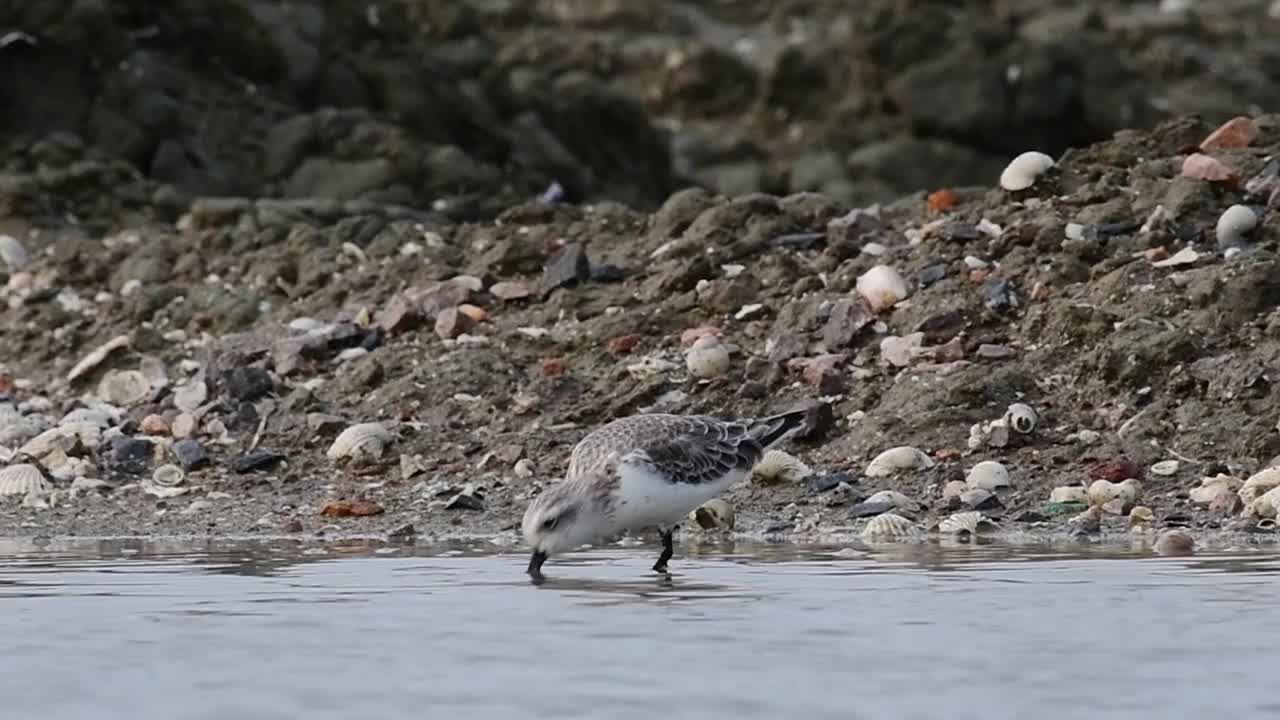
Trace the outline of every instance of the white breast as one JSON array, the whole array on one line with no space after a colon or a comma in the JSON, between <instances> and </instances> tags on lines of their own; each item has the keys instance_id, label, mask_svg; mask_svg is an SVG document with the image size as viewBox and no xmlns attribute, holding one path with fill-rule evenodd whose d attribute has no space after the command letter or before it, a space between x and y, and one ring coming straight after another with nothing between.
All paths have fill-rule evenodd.
<instances>
[{"instance_id":1,"label":"white breast","mask_svg":"<svg viewBox=\"0 0 1280 720\"><path fill-rule=\"evenodd\" d=\"M633 530L662 525L671 525L681 521L688 513L709 500L720 495L746 476L746 471L737 471L715 482L700 484L674 484L640 466L624 464L620 467L621 486L619 493L619 505L615 514L615 523L619 530L628 529Z\"/></svg>"}]
</instances>

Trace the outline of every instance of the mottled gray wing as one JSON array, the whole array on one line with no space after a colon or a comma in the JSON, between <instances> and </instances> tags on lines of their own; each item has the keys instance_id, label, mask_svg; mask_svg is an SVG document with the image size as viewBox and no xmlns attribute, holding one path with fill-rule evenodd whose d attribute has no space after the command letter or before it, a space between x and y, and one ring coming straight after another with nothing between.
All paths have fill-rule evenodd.
<instances>
[{"instance_id":1,"label":"mottled gray wing","mask_svg":"<svg viewBox=\"0 0 1280 720\"><path fill-rule=\"evenodd\" d=\"M684 416L667 428L668 432L639 444L634 451L623 455L622 461L646 465L673 483L701 484L715 481L730 471L750 469L762 457L762 448L749 431L749 425L742 423L726 423L710 417Z\"/></svg>"}]
</instances>

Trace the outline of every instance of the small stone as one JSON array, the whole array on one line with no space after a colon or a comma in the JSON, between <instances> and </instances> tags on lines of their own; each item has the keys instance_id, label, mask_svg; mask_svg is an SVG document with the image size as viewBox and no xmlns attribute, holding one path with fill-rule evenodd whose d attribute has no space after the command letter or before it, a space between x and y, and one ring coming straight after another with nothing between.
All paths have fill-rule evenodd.
<instances>
[{"instance_id":1,"label":"small stone","mask_svg":"<svg viewBox=\"0 0 1280 720\"><path fill-rule=\"evenodd\" d=\"M384 508L376 503L364 500L344 501L334 501L324 504L319 515L333 517L361 517L377 515L384 513Z\"/></svg>"},{"instance_id":2,"label":"small stone","mask_svg":"<svg viewBox=\"0 0 1280 720\"><path fill-rule=\"evenodd\" d=\"M1195 153L1188 156L1184 161L1181 168L1181 176L1211 182L1233 183L1239 180L1238 175L1220 161L1210 156L1199 153Z\"/></svg>"},{"instance_id":3,"label":"small stone","mask_svg":"<svg viewBox=\"0 0 1280 720\"><path fill-rule=\"evenodd\" d=\"M309 432L320 435L327 435L336 433L346 426L346 422L341 417L332 414L316 412L312 412L306 414L306 424Z\"/></svg>"},{"instance_id":4,"label":"small stone","mask_svg":"<svg viewBox=\"0 0 1280 720\"><path fill-rule=\"evenodd\" d=\"M387 536L388 540L396 542L403 542L411 540L418 534L414 525L409 522L390 531Z\"/></svg>"},{"instance_id":5,"label":"small stone","mask_svg":"<svg viewBox=\"0 0 1280 720\"><path fill-rule=\"evenodd\" d=\"M507 302L528 298L532 295L532 291L525 282L514 281L504 281L493 284L489 291L494 297Z\"/></svg>"},{"instance_id":6,"label":"small stone","mask_svg":"<svg viewBox=\"0 0 1280 720\"><path fill-rule=\"evenodd\" d=\"M641 341L641 336L637 334L629 334L613 338L607 344L607 350L614 355L623 355L630 354Z\"/></svg>"},{"instance_id":7,"label":"small stone","mask_svg":"<svg viewBox=\"0 0 1280 720\"><path fill-rule=\"evenodd\" d=\"M444 509L455 510L484 511L484 506L483 498L478 496L473 488L468 487L455 495L444 505Z\"/></svg>"},{"instance_id":8,"label":"small stone","mask_svg":"<svg viewBox=\"0 0 1280 720\"><path fill-rule=\"evenodd\" d=\"M1237 493L1227 492L1222 492L1214 495L1208 506L1208 510L1213 513L1234 515L1239 513L1243 507L1243 503L1240 497Z\"/></svg>"},{"instance_id":9,"label":"small stone","mask_svg":"<svg viewBox=\"0 0 1280 720\"><path fill-rule=\"evenodd\" d=\"M860 502L849 509L848 516L851 519L855 519L879 515L894 509L894 504L890 502Z\"/></svg>"},{"instance_id":10,"label":"small stone","mask_svg":"<svg viewBox=\"0 0 1280 720\"><path fill-rule=\"evenodd\" d=\"M513 470L514 474L519 478L526 479L533 477L535 470L532 460L528 458L522 458L515 463Z\"/></svg>"},{"instance_id":11,"label":"small stone","mask_svg":"<svg viewBox=\"0 0 1280 720\"><path fill-rule=\"evenodd\" d=\"M1017 307L1018 303L1016 292L1013 285L1007 278L991 278L984 283L983 290L984 305L990 309L998 311Z\"/></svg>"},{"instance_id":12,"label":"small stone","mask_svg":"<svg viewBox=\"0 0 1280 720\"><path fill-rule=\"evenodd\" d=\"M822 332L824 346L829 350L837 350L849 345L861 331L875 320L875 315L866 301L859 297L837 301L833 306Z\"/></svg>"},{"instance_id":13,"label":"small stone","mask_svg":"<svg viewBox=\"0 0 1280 720\"><path fill-rule=\"evenodd\" d=\"M434 328L435 333L442 339L450 339L455 338L465 333L473 326L475 321L468 315L461 312L456 307L443 309L436 317Z\"/></svg>"},{"instance_id":14,"label":"small stone","mask_svg":"<svg viewBox=\"0 0 1280 720\"><path fill-rule=\"evenodd\" d=\"M821 385L826 377L836 373L839 365L846 357L841 354L825 354L816 357L808 358L794 358L788 362L788 367L792 369L799 369L805 382L815 387Z\"/></svg>"},{"instance_id":15,"label":"small stone","mask_svg":"<svg viewBox=\"0 0 1280 720\"><path fill-rule=\"evenodd\" d=\"M147 435L158 436L169 435L171 430L169 424L162 415L151 414L144 417L140 423L140 427L143 433Z\"/></svg>"},{"instance_id":16,"label":"small stone","mask_svg":"<svg viewBox=\"0 0 1280 720\"><path fill-rule=\"evenodd\" d=\"M289 533L294 533L294 534L303 532L305 528L301 520L294 518L285 523L284 530Z\"/></svg>"},{"instance_id":17,"label":"small stone","mask_svg":"<svg viewBox=\"0 0 1280 720\"><path fill-rule=\"evenodd\" d=\"M928 287L946 278L947 274L947 265L944 263L936 263L925 267L917 275L918 282L922 288Z\"/></svg>"},{"instance_id":18,"label":"small stone","mask_svg":"<svg viewBox=\"0 0 1280 720\"><path fill-rule=\"evenodd\" d=\"M171 428L171 433L173 437L179 439L191 437L195 433L197 426L197 420L193 415L184 412L177 415L174 419Z\"/></svg>"},{"instance_id":19,"label":"small stone","mask_svg":"<svg viewBox=\"0 0 1280 720\"><path fill-rule=\"evenodd\" d=\"M285 460L285 455L267 450L258 450L237 458L231 464L232 471L242 474L260 470L267 470Z\"/></svg>"},{"instance_id":20,"label":"small stone","mask_svg":"<svg viewBox=\"0 0 1280 720\"><path fill-rule=\"evenodd\" d=\"M112 458L115 462L122 465L145 463L150 460L153 450L153 443L149 440L124 436L116 436L111 439Z\"/></svg>"},{"instance_id":21,"label":"small stone","mask_svg":"<svg viewBox=\"0 0 1280 720\"><path fill-rule=\"evenodd\" d=\"M558 288L574 286L589 279L591 272L590 262L583 245L579 243L569 243L562 247L557 253L547 260L543 270L542 285L543 292L547 293Z\"/></svg>"},{"instance_id":22,"label":"small stone","mask_svg":"<svg viewBox=\"0 0 1280 720\"><path fill-rule=\"evenodd\" d=\"M1170 529L1161 533L1154 546L1154 551L1160 555L1189 555L1193 553L1195 544L1193 539L1185 532L1175 529Z\"/></svg>"},{"instance_id":23,"label":"small stone","mask_svg":"<svg viewBox=\"0 0 1280 720\"><path fill-rule=\"evenodd\" d=\"M1016 355L1016 351L1012 348L1006 345L984 343L979 345L976 354L979 358L995 360L1010 358Z\"/></svg>"},{"instance_id":24,"label":"small stone","mask_svg":"<svg viewBox=\"0 0 1280 720\"><path fill-rule=\"evenodd\" d=\"M457 306L457 311L469 318L475 323L485 322L489 316L487 311L483 308L470 304L463 304Z\"/></svg>"},{"instance_id":25,"label":"small stone","mask_svg":"<svg viewBox=\"0 0 1280 720\"><path fill-rule=\"evenodd\" d=\"M1115 483L1119 483L1131 478L1142 479L1144 474L1141 466L1126 458L1118 458L1110 460L1097 462L1089 468L1088 476L1090 480L1105 480Z\"/></svg>"},{"instance_id":26,"label":"small stone","mask_svg":"<svg viewBox=\"0 0 1280 720\"><path fill-rule=\"evenodd\" d=\"M172 454L184 470L193 470L209 463L209 458L202 446L195 440L191 438L185 438L174 443L171 448Z\"/></svg>"},{"instance_id":27,"label":"small stone","mask_svg":"<svg viewBox=\"0 0 1280 720\"><path fill-rule=\"evenodd\" d=\"M565 361L559 358L547 358L542 361L540 367L540 371L543 377L551 378L563 376L567 369Z\"/></svg>"},{"instance_id":28,"label":"small stone","mask_svg":"<svg viewBox=\"0 0 1280 720\"><path fill-rule=\"evenodd\" d=\"M1200 149L1206 151L1243 148L1249 145L1258 137L1259 131L1253 120L1245 116L1238 116L1226 122L1213 131L1200 145Z\"/></svg>"},{"instance_id":29,"label":"small stone","mask_svg":"<svg viewBox=\"0 0 1280 720\"><path fill-rule=\"evenodd\" d=\"M684 330L681 334L680 339L681 346L686 349L690 347L700 339L707 336L718 336L722 333L719 328L712 326L700 326Z\"/></svg>"},{"instance_id":30,"label":"small stone","mask_svg":"<svg viewBox=\"0 0 1280 720\"><path fill-rule=\"evenodd\" d=\"M238 367L225 372L223 376L224 389L227 395L234 399L244 402L252 402L270 393L274 388L274 382L268 370L256 367Z\"/></svg>"},{"instance_id":31,"label":"small stone","mask_svg":"<svg viewBox=\"0 0 1280 720\"><path fill-rule=\"evenodd\" d=\"M927 197L927 204L930 209L936 211L942 211L950 209L959 203L959 196L953 191L949 189L942 189L929 194Z\"/></svg>"},{"instance_id":32,"label":"small stone","mask_svg":"<svg viewBox=\"0 0 1280 720\"><path fill-rule=\"evenodd\" d=\"M1001 507L1002 503L996 494L988 490L981 488L973 488L965 491L958 497L962 504L974 510L989 510Z\"/></svg>"},{"instance_id":33,"label":"small stone","mask_svg":"<svg viewBox=\"0 0 1280 720\"><path fill-rule=\"evenodd\" d=\"M807 479L807 484L811 493L820 494L828 492L834 489L841 484L845 484L852 485L856 483L856 479L852 474L845 472L838 472L829 474L812 476Z\"/></svg>"}]
</instances>

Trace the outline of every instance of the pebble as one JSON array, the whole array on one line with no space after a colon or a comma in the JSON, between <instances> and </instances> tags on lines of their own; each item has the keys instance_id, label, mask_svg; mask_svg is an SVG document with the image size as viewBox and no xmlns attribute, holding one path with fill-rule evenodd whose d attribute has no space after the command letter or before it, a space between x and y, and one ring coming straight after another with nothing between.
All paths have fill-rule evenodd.
<instances>
[{"instance_id":1,"label":"pebble","mask_svg":"<svg viewBox=\"0 0 1280 720\"><path fill-rule=\"evenodd\" d=\"M144 417L140 424L140 428L144 434L155 436L169 435L171 430L169 424L164 417L155 414L151 414Z\"/></svg>"},{"instance_id":2,"label":"pebble","mask_svg":"<svg viewBox=\"0 0 1280 720\"><path fill-rule=\"evenodd\" d=\"M188 471L201 467L209 463L208 455L200 443L189 437L176 441L171 447L171 452L182 468Z\"/></svg>"},{"instance_id":3,"label":"pebble","mask_svg":"<svg viewBox=\"0 0 1280 720\"><path fill-rule=\"evenodd\" d=\"M934 460L917 448L906 446L898 446L884 451L879 454L869 463L864 472L867 477L878 478L891 476L904 472L931 468L936 464Z\"/></svg>"},{"instance_id":4,"label":"pebble","mask_svg":"<svg viewBox=\"0 0 1280 720\"><path fill-rule=\"evenodd\" d=\"M855 291L866 300L871 310L877 313L890 308L910 295L910 290L904 278L893 268L887 265L876 265L858 277L855 283Z\"/></svg>"},{"instance_id":5,"label":"pebble","mask_svg":"<svg viewBox=\"0 0 1280 720\"><path fill-rule=\"evenodd\" d=\"M1203 180L1209 182L1234 182L1238 180L1238 175L1218 159L1199 153L1193 153L1184 160L1181 169L1181 176L1189 178Z\"/></svg>"},{"instance_id":6,"label":"pebble","mask_svg":"<svg viewBox=\"0 0 1280 720\"><path fill-rule=\"evenodd\" d=\"M835 473L812 476L808 478L807 483L810 493L819 494L825 493L834 489L842 483L849 485L856 484L857 478L849 472L839 472Z\"/></svg>"},{"instance_id":7,"label":"pebble","mask_svg":"<svg viewBox=\"0 0 1280 720\"><path fill-rule=\"evenodd\" d=\"M1053 158L1044 153L1036 151L1027 151L1014 158L1001 173L999 183L1002 188L1009 191L1016 191L1025 190L1035 184L1039 177L1055 165Z\"/></svg>"},{"instance_id":8,"label":"pebble","mask_svg":"<svg viewBox=\"0 0 1280 720\"><path fill-rule=\"evenodd\" d=\"M267 450L257 450L235 459L230 466L233 472L242 474L271 468L285 460L285 455Z\"/></svg>"},{"instance_id":9,"label":"pebble","mask_svg":"<svg viewBox=\"0 0 1280 720\"><path fill-rule=\"evenodd\" d=\"M966 474L966 483L970 489L981 489L989 491L1011 487L1012 485L1009 472L1006 466L999 462L987 460L978 463Z\"/></svg>"},{"instance_id":10,"label":"pebble","mask_svg":"<svg viewBox=\"0 0 1280 720\"><path fill-rule=\"evenodd\" d=\"M543 269L542 282L542 293L548 293L558 288L574 286L589 279L591 275L591 265L584 246L579 243L568 243L548 259Z\"/></svg>"},{"instance_id":11,"label":"pebble","mask_svg":"<svg viewBox=\"0 0 1280 720\"><path fill-rule=\"evenodd\" d=\"M1189 555L1194 553L1195 542L1186 532L1176 529L1170 529L1162 532L1154 545L1154 550L1157 554L1167 556Z\"/></svg>"},{"instance_id":12,"label":"pebble","mask_svg":"<svg viewBox=\"0 0 1280 720\"><path fill-rule=\"evenodd\" d=\"M976 354L979 358L996 360L1001 359L1007 359L1016 355L1016 351L1007 345L983 343L976 349Z\"/></svg>"},{"instance_id":13,"label":"pebble","mask_svg":"<svg viewBox=\"0 0 1280 720\"><path fill-rule=\"evenodd\" d=\"M930 286L946 278L947 274L947 265L944 263L936 263L925 267L917 274L917 281L922 288Z\"/></svg>"},{"instance_id":14,"label":"pebble","mask_svg":"<svg viewBox=\"0 0 1280 720\"><path fill-rule=\"evenodd\" d=\"M1229 207L1220 216L1216 225L1216 235L1219 248L1224 249L1241 246L1245 243L1244 237L1258 226L1258 217L1248 206L1236 204Z\"/></svg>"},{"instance_id":15,"label":"pebble","mask_svg":"<svg viewBox=\"0 0 1280 720\"><path fill-rule=\"evenodd\" d=\"M1238 116L1225 122L1204 139L1199 147L1206 151L1244 148L1251 144L1259 135L1259 131L1252 118L1245 116Z\"/></svg>"},{"instance_id":16,"label":"pebble","mask_svg":"<svg viewBox=\"0 0 1280 720\"><path fill-rule=\"evenodd\" d=\"M232 398L244 402L252 402L272 392L274 388L274 381L267 370L257 367L239 367L228 370L224 373L222 378L225 392Z\"/></svg>"},{"instance_id":17,"label":"pebble","mask_svg":"<svg viewBox=\"0 0 1280 720\"><path fill-rule=\"evenodd\" d=\"M984 305L990 309L998 311L1018 307L1018 302L1015 289L1011 281L1004 278L990 278L984 283L983 290Z\"/></svg>"},{"instance_id":18,"label":"pebble","mask_svg":"<svg viewBox=\"0 0 1280 720\"><path fill-rule=\"evenodd\" d=\"M689 373L694 377L702 379L709 379L723 375L729 371L731 359L727 349L715 335L707 335L694 342L686 355L686 366Z\"/></svg>"},{"instance_id":19,"label":"pebble","mask_svg":"<svg viewBox=\"0 0 1280 720\"><path fill-rule=\"evenodd\" d=\"M23 245L18 239L6 234L0 234L0 259L10 272L16 272L26 267L31 261L31 256Z\"/></svg>"}]
</instances>

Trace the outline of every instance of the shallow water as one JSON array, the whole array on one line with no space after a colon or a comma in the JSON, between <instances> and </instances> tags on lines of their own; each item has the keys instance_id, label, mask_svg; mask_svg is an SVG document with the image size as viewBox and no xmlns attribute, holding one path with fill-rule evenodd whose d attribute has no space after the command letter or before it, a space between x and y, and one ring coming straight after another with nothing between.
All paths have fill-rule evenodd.
<instances>
[{"instance_id":1,"label":"shallow water","mask_svg":"<svg viewBox=\"0 0 1280 720\"><path fill-rule=\"evenodd\" d=\"M535 587L524 574L525 555L472 548L388 547L366 542L308 546L290 542L193 544L111 540L46 546L0 541L0 637L6 638L0 693L5 717L59 720L415 718L943 718L1138 718L1260 717L1280 710L1274 691L1274 639L1280 631L1279 553L1256 551L1166 559L1122 549L919 545L837 554L834 548L742 544L677 550L669 582L648 573L655 550L604 549L548 562L546 583Z\"/></svg>"}]
</instances>

